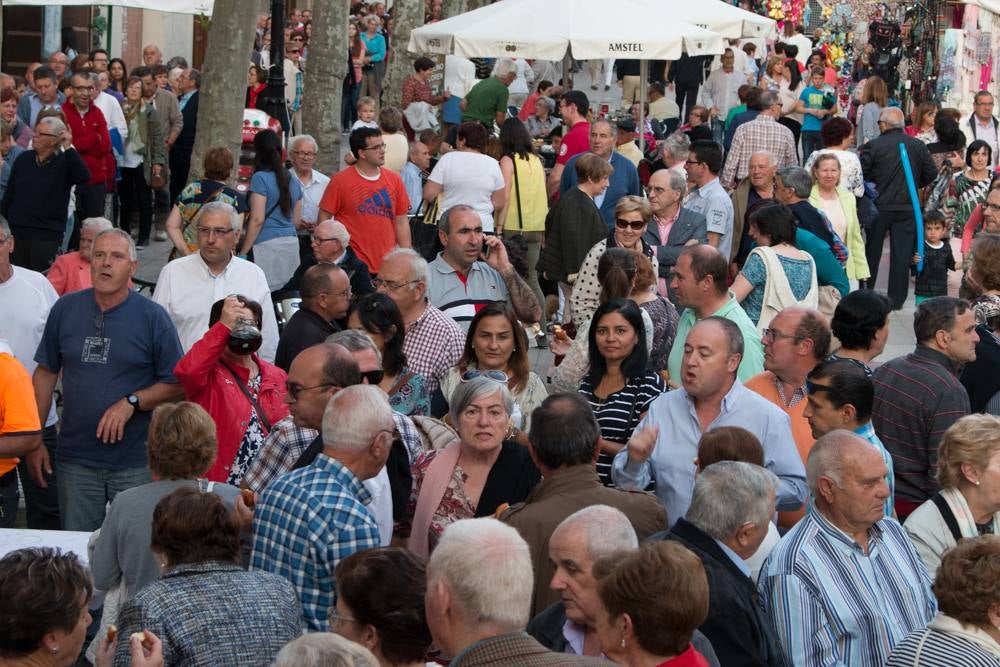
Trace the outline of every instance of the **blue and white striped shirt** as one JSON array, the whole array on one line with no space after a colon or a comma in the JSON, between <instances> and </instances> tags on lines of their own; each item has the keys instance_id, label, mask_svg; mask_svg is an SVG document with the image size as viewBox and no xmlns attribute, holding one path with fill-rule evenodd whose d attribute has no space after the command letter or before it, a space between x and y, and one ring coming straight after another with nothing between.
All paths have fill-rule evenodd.
<instances>
[{"instance_id":1,"label":"blue and white striped shirt","mask_svg":"<svg viewBox=\"0 0 1000 667\"><path fill-rule=\"evenodd\" d=\"M827 520L810 501L807 515L786 534L775 548L761 573L759 583L760 600L772 620L789 664L799 667L826 667L836 665L851 667L883 667L894 645L912 631L922 627L935 616L936 605L927 571L900 524L892 518L883 518L869 529L868 554L850 537Z\"/></svg>"},{"instance_id":2,"label":"blue and white striped shirt","mask_svg":"<svg viewBox=\"0 0 1000 667\"><path fill-rule=\"evenodd\" d=\"M321 453L312 464L281 476L266 488L254 512L251 569L268 571L284 577L294 585L301 601L305 621L310 631L330 631L327 612L336 602L334 569L340 560L358 551L378 547L380 543L378 525L367 507L372 497L356 476L339 462Z\"/></svg>"}]
</instances>

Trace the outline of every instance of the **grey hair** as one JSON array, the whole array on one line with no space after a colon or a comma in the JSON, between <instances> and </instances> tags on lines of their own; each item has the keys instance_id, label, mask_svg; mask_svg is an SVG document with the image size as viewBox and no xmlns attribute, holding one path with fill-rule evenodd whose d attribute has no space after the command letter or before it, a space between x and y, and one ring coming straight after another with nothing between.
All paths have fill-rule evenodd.
<instances>
[{"instance_id":1,"label":"grey hair","mask_svg":"<svg viewBox=\"0 0 1000 667\"><path fill-rule=\"evenodd\" d=\"M424 143L418 140L408 142L408 156L413 154L417 149L417 148Z\"/></svg>"},{"instance_id":2,"label":"grey hair","mask_svg":"<svg viewBox=\"0 0 1000 667\"><path fill-rule=\"evenodd\" d=\"M810 195L812 187L812 178L808 171L801 167L795 166L789 166L781 168L777 171L777 175L785 186L792 189L797 197L807 200Z\"/></svg>"},{"instance_id":3,"label":"grey hair","mask_svg":"<svg viewBox=\"0 0 1000 667\"><path fill-rule=\"evenodd\" d=\"M584 530L588 554L592 561L612 555L618 551L638 549L638 539L633 526L628 518L622 511L608 505L599 504L585 507L566 517L555 529L550 540L560 533L577 527Z\"/></svg>"},{"instance_id":4,"label":"grey hair","mask_svg":"<svg viewBox=\"0 0 1000 667\"><path fill-rule=\"evenodd\" d=\"M905 125L905 118L901 109L894 107L885 107L881 109L879 116L878 121L884 123L890 128L903 128Z\"/></svg>"},{"instance_id":5,"label":"grey hair","mask_svg":"<svg viewBox=\"0 0 1000 667\"><path fill-rule=\"evenodd\" d=\"M493 75L498 78L502 78L511 74L517 74L518 68L517 64L512 60L507 58L498 59L493 71Z\"/></svg>"},{"instance_id":6,"label":"grey hair","mask_svg":"<svg viewBox=\"0 0 1000 667\"><path fill-rule=\"evenodd\" d=\"M478 214L473 207L465 204L457 204L444 211L437 224L438 230L442 231L446 234L450 234L450 219L456 212L467 211L473 211L478 217Z\"/></svg>"},{"instance_id":7,"label":"grey hair","mask_svg":"<svg viewBox=\"0 0 1000 667\"><path fill-rule=\"evenodd\" d=\"M330 335L325 341L327 343L334 343L342 346L351 352L370 350L374 352L380 367L382 363L382 355L376 344L366 332L353 329L346 329Z\"/></svg>"},{"instance_id":8,"label":"grey hair","mask_svg":"<svg viewBox=\"0 0 1000 667\"><path fill-rule=\"evenodd\" d=\"M366 648L338 634L330 632L319 632L305 634L286 644L277 655L270 667L379 667L379 663L373 654Z\"/></svg>"},{"instance_id":9,"label":"grey hair","mask_svg":"<svg viewBox=\"0 0 1000 667\"><path fill-rule=\"evenodd\" d=\"M504 408L509 416L513 413L514 403L513 397L505 384L481 375L468 381L460 382L453 390L449 399L449 413L452 425L457 425L461 414L472 402L485 396L491 396L499 391Z\"/></svg>"},{"instance_id":10,"label":"grey hair","mask_svg":"<svg viewBox=\"0 0 1000 667\"><path fill-rule=\"evenodd\" d=\"M0 215L0 233L4 234L4 239L9 238L12 234L11 229L9 223L4 216Z\"/></svg>"},{"instance_id":11,"label":"grey hair","mask_svg":"<svg viewBox=\"0 0 1000 667\"><path fill-rule=\"evenodd\" d=\"M751 154L751 158L757 155L762 155L767 157L770 166L775 167L779 164L776 155L772 151L766 150L761 150L755 152Z\"/></svg>"},{"instance_id":12,"label":"grey hair","mask_svg":"<svg viewBox=\"0 0 1000 667\"><path fill-rule=\"evenodd\" d=\"M759 103L761 111L764 111L769 109L775 105L780 103L780 99L776 91L765 90L760 93Z\"/></svg>"},{"instance_id":13,"label":"grey hair","mask_svg":"<svg viewBox=\"0 0 1000 667\"><path fill-rule=\"evenodd\" d=\"M687 182L686 178L676 171L672 170L668 170L668 185L670 189L682 195L682 196L687 194Z\"/></svg>"},{"instance_id":14,"label":"grey hair","mask_svg":"<svg viewBox=\"0 0 1000 667\"><path fill-rule=\"evenodd\" d=\"M522 631L529 620L534 576L529 547L516 529L492 518L461 519L447 526L427 564L428 591L441 580L447 585L463 619L472 626L494 625L505 631Z\"/></svg>"},{"instance_id":15,"label":"grey hair","mask_svg":"<svg viewBox=\"0 0 1000 667\"><path fill-rule=\"evenodd\" d=\"M409 258L410 270L410 280L423 282L425 286L429 279L428 262L416 251L410 248L396 248L386 254L383 259L383 263L398 256ZM412 290L417 288L414 284L407 287Z\"/></svg>"},{"instance_id":16,"label":"grey hair","mask_svg":"<svg viewBox=\"0 0 1000 667\"><path fill-rule=\"evenodd\" d=\"M720 461L705 468L696 478L690 506L685 518L715 540L723 541L733 536L741 526L748 522L759 526L769 521L774 511L773 495L778 489L779 481L776 475L763 467L744 462Z\"/></svg>"},{"instance_id":17,"label":"grey hair","mask_svg":"<svg viewBox=\"0 0 1000 667\"><path fill-rule=\"evenodd\" d=\"M328 219L316 225L316 230L321 226L329 227L332 238L337 239L345 249L346 249L350 241L350 233L344 224L334 219Z\"/></svg>"},{"instance_id":18,"label":"grey hair","mask_svg":"<svg viewBox=\"0 0 1000 667\"><path fill-rule=\"evenodd\" d=\"M95 228L98 234L107 230L114 228L113 222L103 217L91 217L83 220L81 224L81 232L86 229Z\"/></svg>"},{"instance_id":19,"label":"grey hair","mask_svg":"<svg viewBox=\"0 0 1000 667\"><path fill-rule=\"evenodd\" d=\"M243 221L243 216L237 212L235 208L227 202L221 201L212 201L203 205L198 211L193 220L194 225L199 224L202 218L215 215L226 216L229 220L232 231L239 231Z\"/></svg>"},{"instance_id":20,"label":"grey hair","mask_svg":"<svg viewBox=\"0 0 1000 667\"><path fill-rule=\"evenodd\" d=\"M125 239L128 243L129 253L130 260L134 262L138 260L137 252L134 240L130 234L122 229L118 228L113 228L101 232L94 238L94 245L96 246L98 240L105 235L111 235L118 236Z\"/></svg>"},{"instance_id":21,"label":"grey hair","mask_svg":"<svg viewBox=\"0 0 1000 667\"><path fill-rule=\"evenodd\" d=\"M387 430L391 432L395 428L394 413L389 404L387 394L377 386L365 384L359 384L343 388L332 396L325 409L322 420L322 435L324 446L334 449L358 452L368 447L380 431Z\"/></svg>"},{"instance_id":22,"label":"grey hair","mask_svg":"<svg viewBox=\"0 0 1000 667\"><path fill-rule=\"evenodd\" d=\"M176 81L179 76L184 72L186 68L178 66L176 66L168 69L168 81Z\"/></svg>"},{"instance_id":23,"label":"grey hair","mask_svg":"<svg viewBox=\"0 0 1000 667\"><path fill-rule=\"evenodd\" d=\"M592 127L599 124L605 124L609 127L611 135L615 136L618 130L618 124L614 121L607 118L601 118L594 121L591 126Z\"/></svg>"},{"instance_id":24,"label":"grey hair","mask_svg":"<svg viewBox=\"0 0 1000 667\"><path fill-rule=\"evenodd\" d=\"M555 111L555 101L551 97L545 96L540 96L536 98L536 104L541 101L547 107L550 114Z\"/></svg>"},{"instance_id":25,"label":"grey hair","mask_svg":"<svg viewBox=\"0 0 1000 667\"><path fill-rule=\"evenodd\" d=\"M806 463L806 474L808 487L813 497L819 497L819 478L824 477L831 478L838 487L842 485L847 462L844 450L847 443L858 441L867 444L864 440L852 432L844 429L837 429L826 434L816 440L808 455Z\"/></svg>"},{"instance_id":26,"label":"grey hair","mask_svg":"<svg viewBox=\"0 0 1000 667\"><path fill-rule=\"evenodd\" d=\"M683 134L673 134L663 141L663 153L669 156L675 160L684 159L688 157L691 142L687 136Z\"/></svg>"},{"instance_id":27,"label":"grey hair","mask_svg":"<svg viewBox=\"0 0 1000 667\"><path fill-rule=\"evenodd\" d=\"M66 131L66 126L63 121L56 117L51 116L47 116L36 121L36 127L46 127L56 134L60 134Z\"/></svg>"},{"instance_id":28,"label":"grey hair","mask_svg":"<svg viewBox=\"0 0 1000 667\"><path fill-rule=\"evenodd\" d=\"M289 141L289 150L292 151L296 150L299 144L303 141L307 141L311 143L314 149L318 150L318 145L314 137L309 134L299 134L292 137Z\"/></svg>"}]
</instances>

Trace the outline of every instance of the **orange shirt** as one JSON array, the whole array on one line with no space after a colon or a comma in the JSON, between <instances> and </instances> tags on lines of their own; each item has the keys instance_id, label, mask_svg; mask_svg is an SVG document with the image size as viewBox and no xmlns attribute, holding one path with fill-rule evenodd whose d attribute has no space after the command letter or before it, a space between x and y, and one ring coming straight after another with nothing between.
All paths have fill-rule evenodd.
<instances>
[{"instance_id":1,"label":"orange shirt","mask_svg":"<svg viewBox=\"0 0 1000 667\"><path fill-rule=\"evenodd\" d=\"M791 430L797 449L804 464L815 441L808 421L803 415L808 401L804 398L790 408L785 406L778 392L774 374L769 371L764 371L745 382L745 386L771 402L788 414L791 424ZM805 505L797 511L779 512L778 523L779 527L790 528L805 514Z\"/></svg>"},{"instance_id":2,"label":"orange shirt","mask_svg":"<svg viewBox=\"0 0 1000 667\"><path fill-rule=\"evenodd\" d=\"M0 354L0 436L41 434L41 427L31 379L26 370L11 354L4 352ZM18 458L0 458L0 476L15 468L18 462Z\"/></svg>"},{"instance_id":3,"label":"orange shirt","mask_svg":"<svg viewBox=\"0 0 1000 667\"><path fill-rule=\"evenodd\" d=\"M377 179L368 179L361 175L352 165L332 176L319 203L319 208L330 214L338 221L344 224L350 234L350 245L358 256L368 267L372 274L376 274L385 255L396 246L396 231L395 218L407 214L410 204L401 176L386 168L382 168Z\"/></svg>"}]
</instances>

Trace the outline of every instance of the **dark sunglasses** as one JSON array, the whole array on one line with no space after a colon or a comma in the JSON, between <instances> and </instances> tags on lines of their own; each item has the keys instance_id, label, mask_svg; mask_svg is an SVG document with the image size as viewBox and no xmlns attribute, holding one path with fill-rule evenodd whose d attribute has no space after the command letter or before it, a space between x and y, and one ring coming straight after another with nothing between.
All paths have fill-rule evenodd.
<instances>
[{"instance_id":1,"label":"dark sunglasses","mask_svg":"<svg viewBox=\"0 0 1000 667\"><path fill-rule=\"evenodd\" d=\"M384 377L384 370L379 369L376 370L361 372L362 377L367 380L369 385L376 385L380 384Z\"/></svg>"},{"instance_id":2,"label":"dark sunglasses","mask_svg":"<svg viewBox=\"0 0 1000 667\"><path fill-rule=\"evenodd\" d=\"M629 221L622 219L616 219L615 223L617 228L622 229L626 229L630 227L633 230L637 231L642 230L646 228L646 223L642 221Z\"/></svg>"}]
</instances>

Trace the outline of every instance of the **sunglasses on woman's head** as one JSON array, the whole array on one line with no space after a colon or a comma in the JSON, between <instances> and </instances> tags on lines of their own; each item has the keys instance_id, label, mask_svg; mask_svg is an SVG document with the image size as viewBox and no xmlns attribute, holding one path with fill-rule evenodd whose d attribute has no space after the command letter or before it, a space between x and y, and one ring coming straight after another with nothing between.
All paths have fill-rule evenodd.
<instances>
[{"instance_id":1,"label":"sunglasses on woman's head","mask_svg":"<svg viewBox=\"0 0 1000 667\"><path fill-rule=\"evenodd\" d=\"M617 228L622 229L626 229L630 227L633 230L638 231L643 229L646 227L646 223L642 221L630 221L622 219L616 219L615 223Z\"/></svg>"},{"instance_id":2,"label":"sunglasses on woman's head","mask_svg":"<svg viewBox=\"0 0 1000 667\"><path fill-rule=\"evenodd\" d=\"M461 377L461 382L467 382L482 377L502 383L506 384L509 380L507 374L501 371L493 370L487 370L483 371L472 369L464 372Z\"/></svg>"}]
</instances>

